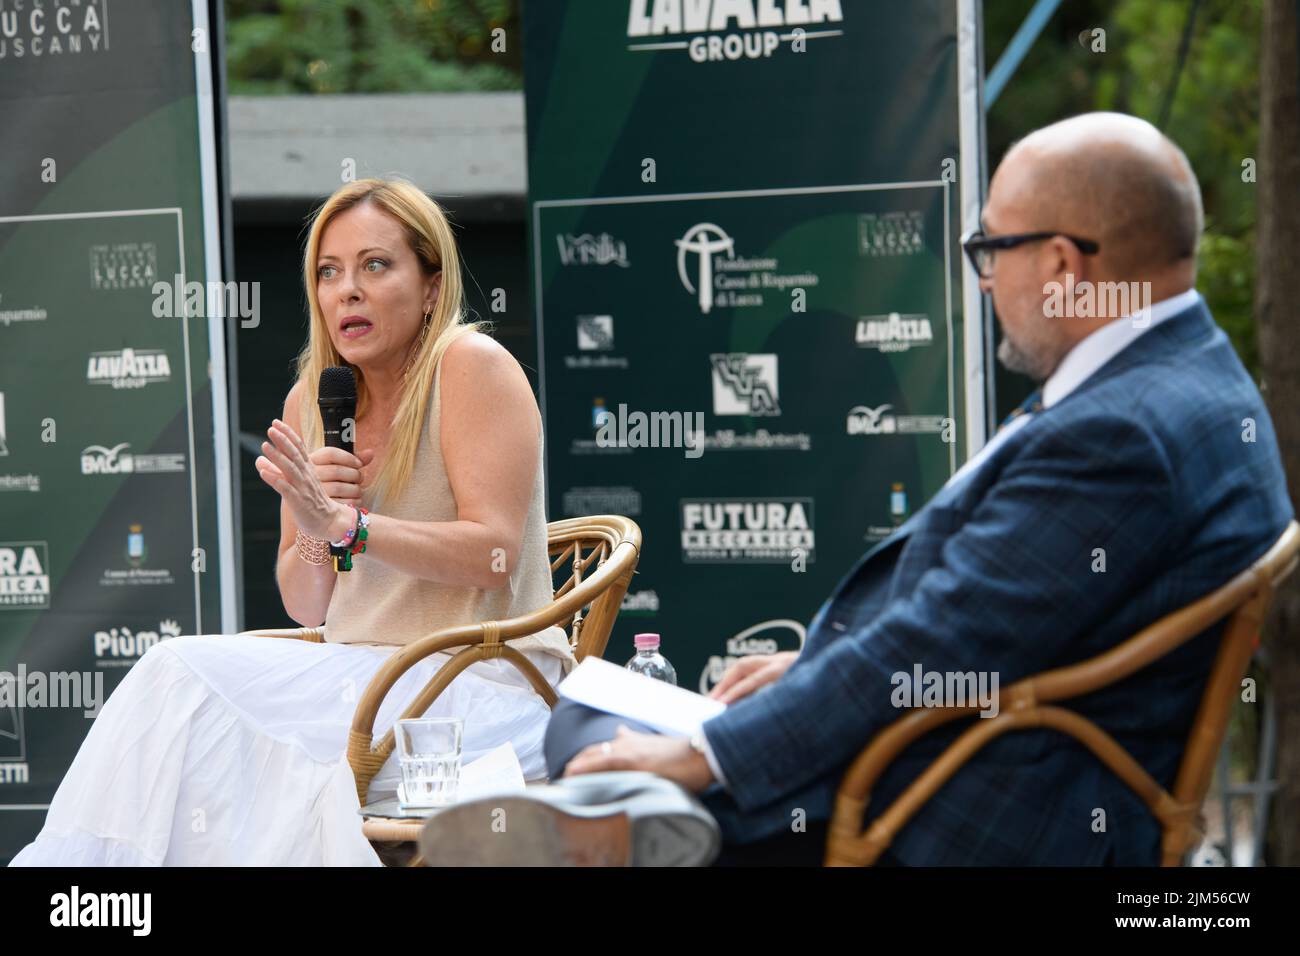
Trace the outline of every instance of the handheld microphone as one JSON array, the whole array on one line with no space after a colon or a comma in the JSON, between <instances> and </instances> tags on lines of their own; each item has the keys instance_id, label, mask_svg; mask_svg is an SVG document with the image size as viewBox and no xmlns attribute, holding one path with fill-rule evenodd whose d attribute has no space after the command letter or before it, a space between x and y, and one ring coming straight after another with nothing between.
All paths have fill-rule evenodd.
<instances>
[{"instance_id":1,"label":"handheld microphone","mask_svg":"<svg viewBox=\"0 0 1300 956\"><path fill-rule=\"evenodd\" d=\"M318 404L322 419L324 446L340 448L352 454L354 450L355 422L357 395L355 374L350 367L342 366L326 367L321 374L318 387ZM331 545L330 550L336 572L350 570L350 562L339 560L347 554L347 548Z\"/></svg>"},{"instance_id":2,"label":"handheld microphone","mask_svg":"<svg viewBox=\"0 0 1300 956\"><path fill-rule=\"evenodd\" d=\"M326 367L321 373L318 390L318 403L323 423L324 444L329 447L341 448L353 454L357 392L355 374L349 366Z\"/></svg>"}]
</instances>

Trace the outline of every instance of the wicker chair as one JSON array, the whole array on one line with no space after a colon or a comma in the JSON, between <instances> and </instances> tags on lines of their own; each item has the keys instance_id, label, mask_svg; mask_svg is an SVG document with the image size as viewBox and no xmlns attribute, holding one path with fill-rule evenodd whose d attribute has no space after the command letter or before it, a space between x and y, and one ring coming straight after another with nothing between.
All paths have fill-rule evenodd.
<instances>
[{"instance_id":1,"label":"wicker chair","mask_svg":"<svg viewBox=\"0 0 1300 956\"><path fill-rule=\"evenodd\" d=\"M514 664L551 708L556 704L556 694L528 658L502 642L538 632L554 625L566 627L576 659L602 655L639 559L642 535L637 525L626 517L606 515L559 520L548 524L548 545L552 574L562 570L566 580L556 588L552 604L520 617L443 629L411 643L392 654L374 675L358 703L347 745L347 757L354 773L359 800L364 807L369 784L394 749L394 732L390 729L376 744L373 739L374 722L381 704L396 681L416 662L441 651L462 648L444 665L399 716L403 718L420 717L456 676L477 661L500 656ZM408 862L423 820L366 817L361 829L387 862ZM323 628L288 628L244 632L250 635L324 641Z\"/></svg>"},{"instance_id":2,"label":"wicker chair","mask_svg":"<svg viewBox=\"0 0 1300 956\"><path fill-rule=\"evenodd\" d=\"M1214 763L1225 736L1227 722L1277 585L1296 567L1300 543L1300 525L1293 521L1265 555L1218 590L1150 625L1127 641L1092 659L1020 680L1001 694L999 715L979 720L948 747L864 832L863 823L873 786L894 758L915 740L936 727L979 712L977 707L913 710L880 732L856 759L842 780L829 829L825 861L827 866L865 866L873 864L922 805L989 740L1011 730L1048 727L1076 737L1143 799L1163 827L1162 860L1164 866L1178 866L1201 839L1200 809L1210 783ZM1193 638L1214 623L1226 619L1219 650L1203 692L1171 794L1162 788L1115 740L1093 722L1051 703L1087 694L1125 678Z\"/></svg>"}]
</instances>

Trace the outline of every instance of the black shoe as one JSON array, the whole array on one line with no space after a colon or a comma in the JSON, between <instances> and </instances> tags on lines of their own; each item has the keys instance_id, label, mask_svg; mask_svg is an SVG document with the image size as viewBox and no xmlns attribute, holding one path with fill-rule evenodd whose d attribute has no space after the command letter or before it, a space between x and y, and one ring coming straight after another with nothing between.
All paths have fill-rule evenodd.
<instances>
[{"instance_id":1,"label":"black shoe","mask_svg":"<svg viewBox=\"0 0 1300 956\"><path fill-rule=\"evenodd\" d=\"M675 783L651 773L622 771L578 775L516 793L489 797L450 807L431 817L419 836L420 857L427 866L704 866L718 855L721 839L718 824L698 800Z\"/></svg>"}]
</instances>

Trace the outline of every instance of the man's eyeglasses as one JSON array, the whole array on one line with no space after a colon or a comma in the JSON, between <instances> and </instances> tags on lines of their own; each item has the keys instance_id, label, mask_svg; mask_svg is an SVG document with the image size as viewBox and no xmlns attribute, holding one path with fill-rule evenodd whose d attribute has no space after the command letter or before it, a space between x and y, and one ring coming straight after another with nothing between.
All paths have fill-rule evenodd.
<instances>
[{"instance_id":1,"label":"man's eyeglasses","mask_svg":"<svg viewBox=\"0 0 1300 956\"><path fill-rule=\"evenodd\" d=\"M1099 244L1095 241L1057 232L1041 232L996 236L986 236L981 229L975 229L962 237L961 244L977 274L984 279L990 277L996 252L1002 249L1009 249L1029 242L1042 240L1060 236L1069 240L1084 254L1096 254L1099 250Z\"/></svg>"}]
</instances>

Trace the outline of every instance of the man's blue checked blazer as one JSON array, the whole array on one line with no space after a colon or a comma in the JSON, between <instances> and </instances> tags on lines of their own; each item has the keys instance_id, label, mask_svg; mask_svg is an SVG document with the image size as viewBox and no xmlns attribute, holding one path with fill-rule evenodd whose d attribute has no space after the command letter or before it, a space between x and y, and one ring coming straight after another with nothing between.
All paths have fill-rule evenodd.
<instances>
[{"instance_id":1,"label":"man's blue checked blazer","mask_svg":"<svg viewBox=\"0 0 1300 956\"><path fill-rule=\"evenodd\" d=\"M1202 301L1146 331L1056 405L1037 413L969 473L950 483L908 522L851 568L813 621L801 657L779 681L734 704L703 728L730 788L713 787L704 796L729 841L743 843L789 831L798 818L826 819L847 764L879 731L904 713L890 703L896 672L997 672L1001 689L1031 674L1092 658L1226 582L1266 551L1293 517L1272 424L1260 394ZM1160 828L1137 797L1074 739L1048 729L1004 733L964 766L901 831L890 851L899 862L916 865L1157 864ZM1164 786L1170 787L1223 628L1217 626L1118 685L1063 704L1097 722ZM879 813L971 722L959 719L901 753L874 790L869 818Z\"/></svg>"}]
</instances>

